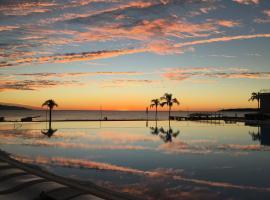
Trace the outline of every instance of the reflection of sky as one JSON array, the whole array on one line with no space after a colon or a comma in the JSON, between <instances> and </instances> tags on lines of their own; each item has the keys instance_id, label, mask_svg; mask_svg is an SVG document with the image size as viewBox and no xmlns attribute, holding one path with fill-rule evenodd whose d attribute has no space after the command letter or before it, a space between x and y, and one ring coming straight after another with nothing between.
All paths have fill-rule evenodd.
<instances>
[{"instance_id":1,"label":"reflection of sky","mask_svg":"<svg viewBox=\"0 0 270 200\"><path fill-rule=\"evenodd\" d=\"M149 122L149 127L144 127L146 122L102 122L101 129L99 122L73 122L71 123L53 123L58 130L51 138L41 135L40 130L45 124L26 124L16 131L12 130L12 124L2 124L1 129L1 149L11 153L19 160L44 166L55 173L66 176L72 176L86 180L90 180L110 188L129 192L133 194L155 197L157 191L163 191L160 198L176 199L183 195L180 191L190 192L196 190L194 194L206 197L211 194L223 198L232 196L243 198L252 193L258 196L267 194L270 189L268 171L270 166L269 157L270 147L260 145L259 141L253 141L249 133L258 131L258 127L245 126L241 124L229 124L214 125L192 122L172 122L171 129L180 131L179 135L170 142L164 143L158 135L151 134L150 126L155 126L155 122ZM158 122L158 126L168 130L168 122ZM139 189L141 184L145 185L144 194L139 194L141 190ZM174 197L168 191L178 194Z\"/></svg>"}]
</instances>

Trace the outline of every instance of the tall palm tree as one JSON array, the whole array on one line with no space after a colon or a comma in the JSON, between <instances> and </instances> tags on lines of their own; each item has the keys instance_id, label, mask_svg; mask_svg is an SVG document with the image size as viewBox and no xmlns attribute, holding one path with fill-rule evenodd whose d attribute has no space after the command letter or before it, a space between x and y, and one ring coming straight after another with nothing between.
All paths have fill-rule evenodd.
<instances>
[{"instance_id":1,"label":"tall palm tree","mask_svg":"<svg viewBox=\"0 0 270 200\"><path fill-rule=\"evenodd\" d=\"M170 123L171 111L171 107L175 104L179 105L180 104L178 100L177 99L172 97L172 94L166 93L165 92L164 97L163 95L160 99L162 102L159 104L163 107L165 105L167 105L169 109L168 108L169 114L169 121Z\"/></svg>"},{"instance_id":2,"label":"tall palm tree","mask_svg":"<svg viewBox=\"0 0 270 200\"><path fill-rule=\"evenodd\" d=\"M258 110L259 112L260 104L260 94L261 93L257 92L258 93L254 92L251 94L251 98L250 96L249 101L253 101L256 100L258 104Z\"/></svg>"},{"instance_id":3,"label":"tall palm tree","mask_svg":"<svg viewBox=\"0 0 270 200\"><path fill-rule=\"evenodd\" d=\"M155 121L157 121L157 109L160 104L160 100L158 99L152 99L151 101L150 108L155 107Z\"/></svg>"},{"instance_id":4,"label":"tall palm tree","mask_svg":"<svg viewBox=\"0 0 270 200\"><path fill-rule=\"evenodd\" d=\"M49 129L51 129L51 125L52 113L53 108L58 106L58 104L53 100L51 99L46 101L42 104L42 108L43 106L47 106L49 109Z\"/></svg>"}]
</instances>

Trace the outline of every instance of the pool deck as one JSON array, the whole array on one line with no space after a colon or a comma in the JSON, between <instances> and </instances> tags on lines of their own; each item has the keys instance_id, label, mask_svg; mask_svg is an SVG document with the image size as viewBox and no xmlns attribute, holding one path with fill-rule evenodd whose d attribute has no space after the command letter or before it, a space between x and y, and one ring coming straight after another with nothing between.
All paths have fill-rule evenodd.
<instances>
[{"instance_id":1,"label":"pool deck","mask_svg":"<svg viewBox=\"0 0 270 200\"><path fill-rule=\"evenodd\" d=\"M17 161L11 158L4 152L0 151L0 199L3 200L137 200L137 198L132 197L126 194L118 193L109 190L98 186L92 183L88 182L83 182L73 179L58 176L50 173L36 166L28 165Z\"/></svg>"}]
</instances>

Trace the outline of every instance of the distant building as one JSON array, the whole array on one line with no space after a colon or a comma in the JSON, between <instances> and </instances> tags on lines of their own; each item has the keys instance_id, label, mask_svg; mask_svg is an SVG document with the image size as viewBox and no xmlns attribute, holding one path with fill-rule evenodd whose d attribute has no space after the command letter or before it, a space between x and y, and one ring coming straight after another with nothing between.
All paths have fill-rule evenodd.
<instances>
[{"instance_id":1,"label":"distant building","mask_svg":"<svg viewBox=\"0 0 270 200\"><path fill-rule=\"evenodd\" d=\"M259 93L260 105L260 112L266 114L270 114L270 90L263 90Z\"/></svg>"}]
</instances>

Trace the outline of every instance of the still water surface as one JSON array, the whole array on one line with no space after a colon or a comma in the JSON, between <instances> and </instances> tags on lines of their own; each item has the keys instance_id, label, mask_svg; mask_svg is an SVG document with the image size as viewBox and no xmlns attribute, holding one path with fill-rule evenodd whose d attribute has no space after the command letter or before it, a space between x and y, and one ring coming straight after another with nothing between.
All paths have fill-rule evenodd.
<instances>
[{"instance_id":1,"label":"still water surface","mask_svg":"<svg viewBox=\"0 0 270 200\"><path fill-rule=\"evenodd\" d=\"M129 121L131 122L57 122L52 124L56 131L49 134L44 130L47 126L43 123L26 123L22 124L0 123L0 149L10 153L15 158L24 162L39 165L56 174L91 181L99 185L118 191L126 192L144 199L166 199L170 200L183 199L270 199L270 146L270 125L256 126L249 126L241 123L233 124L210 124L194 122L171 122L170 128L167 121L146 123Z\"/></svg>"}]
</instances>

